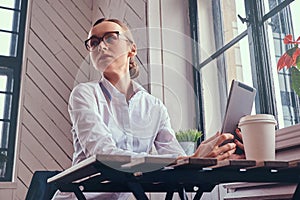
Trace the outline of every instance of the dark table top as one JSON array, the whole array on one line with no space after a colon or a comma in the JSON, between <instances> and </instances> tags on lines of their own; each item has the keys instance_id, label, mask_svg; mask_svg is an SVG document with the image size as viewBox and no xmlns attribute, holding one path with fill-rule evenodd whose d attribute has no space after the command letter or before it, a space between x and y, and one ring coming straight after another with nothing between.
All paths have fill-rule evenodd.
<instances>
[{"instance_id":1,"label":"dark table top","mask_svg":"<svg viewBox=\"0 0 300 200\"><path fill-rule=\"evenodd\" d=\"M191 158L176 160L173 158L162 156L153 156L134 158L129 156L117 155L95 155L69 168L55 176L48 179L48 183L55 183L61 191L70 192L74 191L74 188L79 188L83 192L131 192L132 188L127 183L132 183L141 185L144 192L161 192L176 191L180 188L185 188L186 191L195 191L195 188L200 188L204 191L209 191L216 185L220 183L241 182L268 182L291 183L300 183L300 160L286 161L231 160L217 161L216 159L198 158Z\"/></svg>"}]
</instances>

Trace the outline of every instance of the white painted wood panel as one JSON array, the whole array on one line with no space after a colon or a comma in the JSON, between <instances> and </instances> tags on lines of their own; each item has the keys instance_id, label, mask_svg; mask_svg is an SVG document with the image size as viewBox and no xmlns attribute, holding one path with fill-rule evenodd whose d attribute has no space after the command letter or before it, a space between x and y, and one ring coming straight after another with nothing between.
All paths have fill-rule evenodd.
<instances>
[{"instance_id":1,"label":"white painted wood panel","mask_svg":"<svg viewBox=\"0 0 300 200\"><path fill-rule=\"evenodd\" d=\"M92 9L93 1L94 0L87 0L83 2L89 7L87 8Z\"/></svg>"},{"instance_id":2,"label":"white painted wood panel","mask_svg":"<svg viewBox=\"0 0 300 200\"><path fill-rule=\"evenodd\" d=\"M177 130L182 129L195 128L196 126L195 120L196 116L194 107L196 98L193 86L193 65L191 57L192 53L190 31L188 9L188 2L179 0L163 0L161 3L161 10L162 48L163 52L162 56L163 62L162 64L164 69L163 73L164 79L164 89L165 105L167 106L170 116L173 129ZM172 14L169 10L173 10L176 15Z\"/></svg>"},{"instance_id":3,"label":"white painted wood panel","mask_svg":"<svg viewBox=\"0 0 300 200\"><path fill-rule=\"evenodd\" d=\"M75 63L69 56L62 47L58 44L53 36L49 33L47 29L45 29L35 17L32 17L31 22L31 28L33 32L38 33L38 37L39 37L41 41L44 41L44 43L55 56L71 75L75 79L78 74L79 73L83 73L83 71L79 68L80 66ZM83 76L87 76L87 74L83 74Z\"/></svg>"},{"instance_id":4,"label":"white painted wood panel","mask_svg":"<svg viewBox=\"0 0 300 200\"><path fill-rule=\"evenodd\" d=\"M60 1L70 13L73 17L79 24L84 30L84 31L88 32L90 28L91 23L90 19L86 18L84 14L81 12L80 8L76 7L72 1L60 0ZM84 2L93 2L90 0L88 0Z\"/></svg>"},{"instance_id":5,"label":"white painted wood panel","mask_svg":"<svg viewBox=\"0 0 300 200\"><path fill-rule=\"evenodd\" d=\"M111 7L111 0L106 0L102 1L96 0L97 1L93 1L92 18L91 18L93 23L98 19L103 17L108 18L113 18L117 16L113 15L112 14L112 9L115 7ZM118 16L123 15L124 15L124 8L123 10L115 9L115 12L121 12L117 14ZM118 19L122 19L124 18L120 18Z\"/></svg>"},{"instance_id":6,"label":"white painted wood panel","mask_svg":"<svg viewBox=\"0 0 300 200\"><path fill-rule=\"evenodd\" d=\"M72 1L76 7L80 9L81 12L85 15L87 19L91 20L92 13L91 12L93 0L72 0Z\"/></svg>"},{"instance_id":7,"label":"white painted wood panel","mask_svg":"<svg viewBox=\"0 0 300 200\"><path fill-rule=\"evenodd\" d=\"M68 118L67 111L67 101L63 99L62 98L55 89L53 89L49 83L45 80L33 65L29 62L28 61L27 70L27 74L30 79L33 80L34 84L41 90L43 94L47 95L48 98L63 115L64 113L65 118Z\"/></svg>"},{"instance_id":8,"label":"white painted wood panel","mask_svg":"<svg viewBox=\"0 0 300 200\"><path fill-rule=\"evenodd\" d=\"M50 68L50 67L46 62L45 60L40 57L34 49L30 46L28 48L28 63L31 63L31 65L34 65L40 72L49 82L56 90L57 88L57 92L63 97L64 101L68 102L69 94L71 90L71 89L67 87L63 80L57 76L56 72Z\"/></svg>"},{"instance_id":9,"label":"white painted wood panel","mask_svg":"<svg viewBox=\"0 0 300 200\"><path fill-rule=\"evenodd\" d=\"M18 200L24 200L28 189L27 190L28 186L27 188L19 177L17 180L17 190L16 188L15 192L14 198L11 199Z\"/></svg>"},{"instance_id":10,"label":"white painted wood panel","mask_svg":"<svg viewBox=\"0 0 300 200\"><path fill-rule=\"evenodd\" d=\"M13 195L13 190L9 189L5 189L1 188L0 191L0 195L1 199L12 199Z\"/></svg>"},{"instance_id":11,"label":"white painted wood panel","mask_svg":"<svg viewBox=\"0 0 300 200\"><path fill-rule=\"evenodd\" d=\"M42 164L36 159L27 147L23 144L21 144L20 149L20 159L24 164L27 168L29 168L33 171L42 170L46 170ZM19 177L21 176L23 175L19 175ZM20 171L19 173L21 173Z\"/></svg>"},{"instance_id":12,"label":"white painted wood panel","mask_svg":"<svg viewBox=\"0 0 300 200\"><path fill-rule=\"evenodd\" d=\"M39 121L43 122L43 120L47 121L43 123L46 123L52 121L59 130L71 141L72 137L70 133L70 122L65 119L61 114L53 105L39 90L32 82L30 79L26 80L26 86L30 86L31 90L25 93L24 100L24 109L26 109L34 113L35 110L38 109L38 112L44 113L39 115L45 116L44 117L44 119L40 119ZM28 107L27 106L27 100L32 101L33 101L32 105L36 106L36 108ZM36 98L34 97L38 96L41 98Z\"/></svg>"},{"instance_id":13,"label":"white painted wood panel","mask_svg":"<svg viewBox=\"0 0 300 200\"><path fill-rule=\"evenodd\" d=\"M33 30L33 32L38 33L40 40L44 41L44 42L53 54L55 54L61 51L62 49L56 42L55 40L47 30L43 28L41 24L39 22L35 17L32 17L31 20L31 30Z\"/></svg>"},{"instance_id":14,"label":"white painted wood panel","mask_svg":"<svg viewBox=\"0 0 300 200\"><path fill-rule=\"evenodd\" d=\"M38 5L61 32L64 36L65 37L64 40L68 40L72 45L72 47L76 49L82 56L83 57L85 56L85 52L83 48L81 48L82 44L83 46L82 39L77 36L72 30L66 22L67 19L64 19L60 16L58 14L54 8L45 1L44 0L42 1L35 1Z\"/></svg>"},{"instance_id":15,"label":"white painted wood panel","mask_svg":"<svg viewBox=\"0 0 300 200\"><path fill-rule=\"evenodd\" d=\"M64 7L64 5L58 0L52 0L50 3L50 4L60 17L60 18L64 20L65 24L67 24L70 29L79 39L82 43L82 38L85 38L88 32L89 31L85 30L82 26L81 27L77 20L74 18L73 17L68 9Z\"/></svg>"},{"instance_id":16,"label":"white painted wood panel","mask_svg":"<svg viewBox=\"0 0 300 200\"><path fill-rule=\"evenodd\" d=\"M45 169L50 170L56 170L61 168L61 167L49 153L47 149L45 149L43 145L40 142L37 137L33 136L26 127L22 128L22 132L24 135L24 144L30 151L36 159L38 159L45 168Z\"/></svg>"},{"instance_id":17,"label":"white painted wood panel","mask_svg":"<svg viewBox=\"0 0 300 200\"><path fill-rule=\"evenodd\" d=\"M24 101L24 105L27 110L30 110L30 113L38 119L39 119L39 123L47 132L50 136L52 138L61 146L64 148L62 149L67 155L71 155L73 151L72 139L71 134L70 132L66 133L63 133L56 125L46 114L42 109L37 106L36 102L31 96L26 94Z\"/></svg>"},{"instance_id":18,"label":"white painted wood panel","mask_svg":"<svg viewBox=\"0 0 300 200\"><path fill-rule=\"evenodd\" d=\"M68 137L69 135L70 130L71 126L70 122L63 116L49 100L46 96L44 96L42 92L34 85L30 79L26 79L24 84L27 89L25 94L30 95L31 98L34 99L34 104L51 119L62 132ZM23 105L26 107L26 104Z\"/></svg>"},{"instance_id":19,"label":"white painted wood panel","mask_svg":"<svg viewBox=\"0 0 300 200\"><path fill-rule=\"evenodd\" d=\"M50 155L54 158L58 165L65 169L66 168L70 167L70 157L67 156L62 150L63 147L58 146L56 142L48 135L33 117L30 113L26 111L24 111L24 117L23 121L24 125L31 133L33 135L43 144L44 148L46 148ZM37 159L40 164L41 169L46 169L45 164L36 158L34 159ZM32 165L31 160L32 159L26 160L21 159L26 163L30 163L30 166ZM29 144L27 144L28 146L27 150L31 151L31 148ZM34 166L30 167L31 170Z\"/></svg>"},{"instance_id":20,"label":"white painted wood panel","mask_svg":"<svg viewBox=\"0 0 300 200\"><path fill-rule=\"evenodd\" d=\"M65 36L62 32L64 30L60 30L54 22L46 15L45 11L40 8L38 4L35 3L35 0L32 4L34 12L32 13L32 17L36 18L44 28L46 30L47 30L51 37L53 37L56 42L61 48L65 50L65 51L74 62L75 63L80 67L81 64L85 55L85 49L83 43L79 46L77 47L82 51L84 55L81 55L75 48L73 44L72 46L72 41L67 40Z\"/></svg>"},{"instance_id":21,"label":"white painted wood panel","mask_svg":"<svg viewBox=\"0 0 300 200\"><path fill-rule=\"evenodd\" d=\"M0 194L1 200L8 199L13 199L13 196L15 189L16 191L17 185L14 181L13 183L9 182L0 182Z\"/></svg>"},{"instance_id":22,"label":"white painted wood panel","mask_svg":"<svg viewBox=\"0 0 300 200\"><path fill-rule=\"evenodd\" d=\"M18 168L18 170L20 175L19 177L21 181L22 179L22 184L27 188L29 187L33 173L22 163L24 162L20 162Z\"/></svg>"},{"instance_id":23,"label":"white painted wood panel","mask_svg":"<svg viewBox=\"0 0 300 200\"><path fill-rule=\"evenodd\" d=\"M29 42L42 58L46 59L47 63L49 66L66 85L70 90L71 90L73 86L74 80L70 74L67 71L56 58L42 42L34 32L30 32L29 37Z\"/></svg>"},{"instance_id":24,"label":"white painted wood panel","mask_svg":"<svg viewBox=\"0 0 300 200\"><path fill-rule=\"evenodd\" d=\"M86 38L91 24L92 0L88 2L80 0L29 0L28 19L25 48L25 55L23 69L21 99L21 110L18 147L16 177L15 181L18 183L18 187L15 191L11 188L10 192L14 193L14 197L8 199L24 199L28 189L33 173L38 170L61 170L67 168L71 165L71 160L73 152L71 125L67 108L70 93L75 85L79 82L84 82L90 80L90 66L87 52L83 42Z\"/></svg>"},{"instance_id":25,"label":"white painted wood panel","mask_svg":"<svg viewBox=\"0 0 300 200\"><path fill-rule=\"evenodd\" d=\"M134 0L125 0L126 4L129 8L131 8L132 11L136 13L136 14L139 18L140 19L142 20L147 17L146 13L147 13L146 5L147 7L147 5L145 1L139 0L140 1Z\"/></svg>"},{"instance_id":26,"label":"white painted wood panel","mask_svg":"<svg viewBox=\"0 0 300 200\"><path fill-rule=\"evenodd\" d=\"M162 100L164 100L163 85L163 73L162 56L162 52L161 48L162 43L161 38L161 31L160 27L161 25L160 20L161 22L160 13L160 1L158 0L148 1L148 7L147 5L148 13L148 22L149 36L149 46L148 44L149 52L149 63L151 63L151 67L149 67L149 75L151 82L150 88L151 94L157 97Z\"/></svg>"}]
</instances>

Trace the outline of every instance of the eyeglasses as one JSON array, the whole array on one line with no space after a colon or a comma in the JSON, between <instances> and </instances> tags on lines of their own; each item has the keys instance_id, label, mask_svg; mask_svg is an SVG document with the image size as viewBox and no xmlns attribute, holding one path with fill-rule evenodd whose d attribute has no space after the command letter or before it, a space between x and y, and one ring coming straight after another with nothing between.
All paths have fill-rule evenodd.
<instances>
[{"instance_id":1,"label":"eyeglasses","mask_svg":"<svg viewBox=\"0 0 300 200\"><path fill-rule=\"evenodd\" d=\"M102 37L98 37L94 35L90 37L90 38L85 41L85 46L87 50L92 52L93 51L97 50L99 44L100 44L102 40L106 46L111 46L117 44L120 38L120 32L118 31L114 31L110 32L106 32Z\"/></svg>"}]
</instances>

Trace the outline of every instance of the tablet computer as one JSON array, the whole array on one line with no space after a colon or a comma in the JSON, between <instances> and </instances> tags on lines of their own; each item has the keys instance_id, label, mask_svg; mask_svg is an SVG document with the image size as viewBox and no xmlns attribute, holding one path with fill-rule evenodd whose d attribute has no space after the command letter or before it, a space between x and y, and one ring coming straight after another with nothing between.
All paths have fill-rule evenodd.
<instances>
[{"instance_id":1,"label":"tablet computer","mask_svg":"<svg viewBox=\"0 0 300 200\"><path fill-rule=\"evenodd\" d=\"M256 89L241 82L234 80L233 80L231 84L229 95L227 101L226 109L224 118L222 126L221 133L230 133L235 134L235 129L237 128L240 118L246 115L247 115L251 114L252 108L254 101L256 93Z\"/></svg>"}]
</instances>

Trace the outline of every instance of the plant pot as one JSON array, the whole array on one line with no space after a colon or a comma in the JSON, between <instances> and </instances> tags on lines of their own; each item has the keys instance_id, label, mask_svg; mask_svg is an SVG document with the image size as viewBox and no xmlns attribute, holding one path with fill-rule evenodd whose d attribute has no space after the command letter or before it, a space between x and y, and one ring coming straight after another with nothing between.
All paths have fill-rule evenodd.
<instances>
[{"instance_id":1,"label":"plant pot","mask_svg":"<svg viewBox=\"0 0 300 200\"><path fill-rule=\"evenodd\" d=\"M187 155L191 155L195 152L196 148L196 143L194 142L179 142L179 143Z\"/></svg>"}]
</instances>

